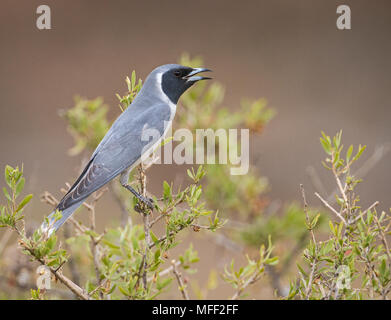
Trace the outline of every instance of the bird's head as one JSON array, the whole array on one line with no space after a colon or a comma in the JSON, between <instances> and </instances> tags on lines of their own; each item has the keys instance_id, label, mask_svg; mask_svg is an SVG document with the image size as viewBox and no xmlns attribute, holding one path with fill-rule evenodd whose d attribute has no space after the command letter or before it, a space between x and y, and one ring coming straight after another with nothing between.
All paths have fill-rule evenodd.
<instances>
[{"instance_id":1,"label":"bird's head","mask_svg":"<svg viewBox=\"0 0 391 320\"><path fill-rule=\"evenodd\" d=\"M176 104L183 93L195 83L201 80L210 79L212 78L197 75L202 72L212 71L205 68L193 68L180 65L176 64L167 64L169 65L164 65L157 68L151 74L156 74L156 78L163 92L172 102Z\"/></svg>"}]
</instances>

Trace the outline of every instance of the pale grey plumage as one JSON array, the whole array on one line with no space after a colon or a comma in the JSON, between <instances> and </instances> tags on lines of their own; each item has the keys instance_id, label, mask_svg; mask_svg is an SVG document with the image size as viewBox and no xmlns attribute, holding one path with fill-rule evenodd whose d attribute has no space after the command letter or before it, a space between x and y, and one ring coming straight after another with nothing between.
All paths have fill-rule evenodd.
<instances>
[{"instance_id":1,"label":"pale grey plumage","mask_svg":"<svg viewBox=\"0 0 391 320\"><path fill-rule=\"evenodd\" d=\"M172 64L161 66L153 70L147 78L142 88L132 103L115 121L92 155L90 160L80 176L60 202L57 208L49 217L49 225L43 223L43 229L50 233L58 229L83 202L91 194L123 172L127 172L140 162L141 158L151 151L164 137L165 132L171 124L175 114L177 101L182 93L186 90L195 82L207 78L190 76L208 69L194 69ZM53 215L57 209L62 211L62 219L54 221ZM182 73L178 76L179 69Z\"/></svg>"}]
</instances>

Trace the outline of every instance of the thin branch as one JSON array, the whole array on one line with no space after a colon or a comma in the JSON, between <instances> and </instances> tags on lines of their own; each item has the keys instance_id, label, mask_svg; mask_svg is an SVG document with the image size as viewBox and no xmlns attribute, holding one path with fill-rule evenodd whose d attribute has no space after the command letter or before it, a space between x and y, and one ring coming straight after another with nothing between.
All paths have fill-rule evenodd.
<instances>
[{"instance_id":1,"label":"thin branch","mask_svg":"<svg viewBox=\"0 0 391 320\"><path fill-rule=\"evenodd\" d=\"M328 208L341 219L346 226L347 224L347 222L346 221L341 214L336 211L329 203L325 200L316 192L315 193L315 197L316 195L327 208Z\"/></svg>"},{"instance_id":2,"label":"thin branch","mask_svg":"<svg viewBox=\"0 0 391 320\"><path fill-rule=\"evenodd\" d=\"M337 171L333 163L332 167L332 171L336 180L337 184L337 185L342 196L346 205L348 205L348 201L344 187L343 187Z\"/></svg>"},{"instance_id":3,"label":"thin branch","mask_svg":"<svg viewBox=\"0 0 391 320\"><path fill-rule=\"evenodd\" d=\"M349 223L351 224L356 222L369 212L379 204L379 201L376 201L376 202L372 204L369 208L364 211L351 222Z\"/></svg>"},{"instance_id":4,"label":"thin branch","mask_svg":"<svg viewBox=\"0 0 391 320\"><path fill-rule=\"evenodd\" d=\"M307 226L309 229L315 249L315 255L318 255L317 254L317 244L315 236L311 223L308 212L308 205L305 194L304 186L301 184L300 186L303 200L304 210L306 216L306 220ZM305 289L305 296L307 300L309 300L312 290L312 286L317 265L318 261L316 256L313 259L310 273L309 278L307 285Z\"/></svg>"},{"instance_id":5,"label":"thin branch","mask_svg":"<svg viewBox=\"0 0 391 320\"><path fill-rule=\"evenodd\" d=\"M146 245L145 244L144 261L144 268L142 277L143 279L144 288L146 289L147 287L147 263L148 253L150 249L151 241L150 228L150 224L149 219L151 211L144 203L140 203L140 212L142 213L143 219L144 230ZM139 167L139 176L138 178L141 190L141 193L145 198L147 193L146 188L146 177L143 165L142 163Z\"/></svg>"},{"instance_id":6,"label":"thin branch","mask_svg":"<svg viewBox=\"0 0 391 320\"><path fill-rule=\"evenodd\" d=\"M156 275L156 274L153 276L148 278L148 282L153 281L157 276L161 277L167 274L168 274L173 271L173 267L171 264L171 266L161 271ZM175 264L176 268L177 267L181 265L181 263L180 261L176 261Z\"/></svg>"},{"instance_id":7,"label":"thin branch","mask_svg":"<svg viewBox=\"0 0 391 320\"><path fill-rule=\"evenodd\" d=\"M257 272L256 272L241 286L240 286L233 296L232 295L231 300L237 300L241 295L246 288L250 285L256 282L259 278L260 274Z\"/></svg>"},{"instance_id":8,"label":"thin branch","mask_svg":"<svg viewBox=\"0 0 391 320\"><path fill-rule=\"evenodd\" d=\"M316 240L315 235L313 229L309 227L311 222L309 217L308 210L308 204L306 198L304 187L302 184L300 186L303 200L304 212L305 212L307 225L310 229L309 230L311 234L312 239L315 246L316 246Z\"/></svg>"},{"instance_id":9,"label":"thin branch","mask_svg":"<svg viewBox=\"0 0 391 320\"><path fill-rule=\"evenodd\" d=\"M61 271L52 267L47 266L47 265L44 260L35 256L34 250L29 247L22 239L24 238L23 234L16 228L14 228L21 240L19 242L20 245L29 252L34 259L46 267L49 268L50 271L56 278L58 280L71 290L78 297L83 300L89 300L90 298L84 289L83 289L76 284L71 280L64 275L63 275Z\"/></svg>"},{"instance_id":10,"label":"thin branch","mask_svg":"<svg viewBox=\"0 0 391 320\"><path fill-rule=\"evenodd\" d=\"M153 248L156 244L164 241L167 239L167 235L165 235L161 237L155 242L153 242L149 244L149 249ZM180 226L176 231L177 232L172 231L169 233L169 237L175 234L176 233L177 233L185 228L184 226Z\"/></svg>"},{"instance_id":11,"label":"thin branch","mask_svg":"<svg viewBox=\"0 0 391 320\"><path fill-rule=\"evenodd\" d=\"M174 274L177 280L179 287L179 289L181 293L184 300L190 300L188 293L186 289L186 286L183 281L181 273L178 272L175 259L171 261L172 267L172 271Z\"/></svg>"},{"instance_id":12,"label":"thin branch","mask_svg":"<svg viewBox=\"0 0 391 320\"><path fill-rule=\"evenodd\" d=\"M92 290L89 294L90 298L92 296L100 289L104 286L105 286L108 281L107 277L106 279L103 280L96 288Z\"/></svg>"},{"instance_id":13,"label":"thin branch","mask_svg":"<svg viewBox=\"0 0 391 320\"><path fill-rule=\"evenodd\" d=\"M98 243L92 233L90 233L90 237L91 241L90 243L92 256L93 256L93 260L97 286L98 288L101 284L101 277L99 255L98 251L99 251L98 247ZM90 230L94 232L95 232L95 202L94 204L90 206L89 210L90 214L90 221L91 225ZM100 296L100 298L104 298L102 292L99 292Z\"/></svg>"},{"instance_id":14,"label":"thin branch","mask_svg":"<svg viewBox=\"0 0 391 320\"><path fill-rule=\"evenodd\" d=\"M391 269L391 253L389 248L387 239L383 229L379 220L378 219L377 215L374 215L374 219L379 229L380 237L383 244L385 248L389 264L389 268ZM368 208L367 211L369 210Z\"/></svg>"},{"instance_id":15,"label":"thin branch","mask_svg":"<svg viewBox=\"0 0 391 320\"><path fill-rule=\"evenodd\" d=\"M385 144L375 148L375 150L371 157L359 168L351 175L360 178L364 178L380 161L391 149L391 145L389 144ZM334 194L338 191L338 187L327 197L327 201L332 204L334 204L336 200L334 196ZM317 190L321 193L326 194L326 192L322 192L319 190Z\"/></svg>"},{"instance_id":16,"label":"thin branch","mask_svg":"<svg viewBox=\"0 0 391 320\"><path fill-rule=\"evenodd\" d=\"M89 229L80 223L81 222L76 221L72 216L68 218L67 222L69 221L75 228L76 229L82 234L86 233L88 230Z\"/></svg>"},{"instance_id":17,"label":"thin branch","mask_svg":"<svg viewBox=\"0 0 391 320\"><path fill-rule=\"evenodd\" d=\"M78 231L83 234L88 231L92 231L95 233L96 226L95 221L95 208L96 204L103 195L107 190L107 188L105 188L100 191L93 194L93 199L91 203L84 202L83 205L89 211L90 215L90 228L85 227L85 226L78 222L72 217L69 218L68 221L73 224ZM100 268L99 256L99 247L98 245L104 234L100 235L96 237L90 234L91 242L91 249L96 277L97 285L98 289L102 285ZM56 208L59 202L53 195L46 191L41 197L41 200ZM50 270L57 276L59 270ZM69 184L66 184L69 191L70 186ZM100 291L100 297L103 298L103 295ZM67 192L68 190L62 189L63 192ZM69 282L69 279L65 279L64 281ZM85 298L89 299L88 294ZM33 251L29 250L30 254ZM77 284L72 282L75 286Z\"/></svg>"},{"instance_id":18,"label":"thin branch","mask_svg":"<svg viewBox=\"0 0 391 320\"><path fill-rule=\"evenodd\" d=\"M167 235L163 235L165 236L159 237L157 241L149 243L149 249L153 248L156 244L164 241L167 239ZM200 225L194 224L193 224L188 225L193 227L193 230L197 231L197 229L206 229L208 230L213 229L209 226ZM172 231L170 232L168 237L169 237L179 232L185 228L185 226L181 225L176 231Z\"/></svg>"},{"instance_id":19,"label":"thin branch","mask_svg":"<svg viewBox=\"0 0 391 320\"><path fill-rule=\"evenodd\" d=\"M149 223L149 228L153 228L151 227L163 218L167 216L167 214L165 213L163 213L159 215Z\"/></svg>"}]
</instances>

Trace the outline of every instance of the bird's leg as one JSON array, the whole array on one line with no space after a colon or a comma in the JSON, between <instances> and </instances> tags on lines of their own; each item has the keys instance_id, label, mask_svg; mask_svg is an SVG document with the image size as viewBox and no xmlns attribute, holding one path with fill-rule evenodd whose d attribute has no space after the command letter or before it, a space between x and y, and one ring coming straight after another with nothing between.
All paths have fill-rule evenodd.
<instances>
[{"instance_id":1,"label":"bird's leg","mask_svg":"<svg viewBox=\"0 0 391 320\"><path fill-rule=\"evenodd\" d=\"M124 187L130 191L134 196L145 204L152 210L154 209L154 207L151 201L137 192L137 191L128 184L122 186Z\"/></svg>"},{"instance_id":2,"label":"bird's leg","mask_svg":"<svg viewBox=\"0 0 391 320\"><path fill-rule=\"evenodd\" d=\"M153 199L148 199L142 195L140 194L133 188L128 184L130 170L128 169L121 174L120 178L120 182L122 186L128 190L138 199L145 204L152 210L154 209L154 207L152 202L151 200Z\"/></svg>"}]
</instances>

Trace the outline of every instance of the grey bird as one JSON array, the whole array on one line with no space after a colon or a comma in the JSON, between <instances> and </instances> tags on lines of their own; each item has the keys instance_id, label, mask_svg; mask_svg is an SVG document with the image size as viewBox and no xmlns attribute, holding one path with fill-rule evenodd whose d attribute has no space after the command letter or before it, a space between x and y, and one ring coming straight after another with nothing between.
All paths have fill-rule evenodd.
<instances>
[{"instance_id":1,"label":"grey bird","mask_svg":"<svg viewBox=\"0 0 391 320\"><path fill-rule=\"evenodd\" d=\"M205 68L192 68L175 64L167 64L156 68L147 77L143 86L129 107L118 117L95 150L86 166L79 177L59 203L55 210L48 216L48 220L42 225L41 229L50 235L62 226L65 222L84 201L91 194L121 174L120 183L136 197L153 210L153 205L150 200L142 196L128 184L129 172L135 167L159 145L170 127L176 112L176 106L181 95L197 81L211 78L196 75L202 72L211 71ZM58 209L63 215L59 220L55 221L55 214Z\"/></svg>"}]
</instances>

